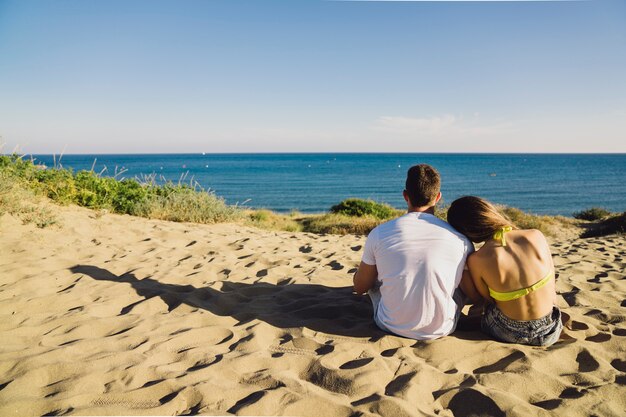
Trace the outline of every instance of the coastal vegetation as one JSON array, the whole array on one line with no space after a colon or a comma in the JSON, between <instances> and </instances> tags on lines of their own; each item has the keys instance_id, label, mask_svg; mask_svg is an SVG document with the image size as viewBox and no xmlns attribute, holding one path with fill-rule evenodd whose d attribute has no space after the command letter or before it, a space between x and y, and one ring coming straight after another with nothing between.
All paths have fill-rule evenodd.
<instances>
[{"instance_id":1,"label":"coastal vegetation","mask_svg":"<svg viewBox=\"0 0 626 417\"><path fill-rule=\"evenodd\" d=\"M616 215L612 215L605 219L588 225L585 232L580 236L584 238L603 236L618 233L622 234L626 233L626 212Z\"/></svg>"},{"instance_id":2,"label":"coastal vegetation","mask_svg":"<svg viewBox=\"0 0 626 417\"><path fill-rule=\"evenodd\" d=\"M349 198L329 208L329 212L321 214L304 214L297 212L283 214L264 209L255 210L229 205L223 199L193 183L157 183L152 175L141 179L119 179L103 176L91 171L74 172L70 169L42 167L25 158L15 155L2 155L0 159L0 215L7 212L28 223L43 227L55 224L57 220L49 206L49 200L62 205L73 204L105 212L124 214L171 221L203 223L238 222L246 225L269 230L298 231L315 233L348 234L366 234L382 222L401 216L404 212L386 204L370 200ZM498 208L519 227L539 229L546 235L552 235L559 229L585 226L587 236L626 232L626 214L614 215L603 209L593 208L576 213L573 218L558 216L540 216L524 212L516 208L502 206ZM446 220L447 206L437 207L435 215L441 219Z\"/></svg>"},{"instance_id":3,"label":"coastal vegetation","mask_svg":"<svg viewBox=\"0 0 626 417\"><path fill-rule=\"evenodd\" d=\"M573 217L581 220L592 221L601 220L611 215L609 211L603 208L597 207L593 207L588 209L573 213Z\"/></svg>"},{"instance_id":4,"label":"coastal vegetation","mask_svg":"<svg viewBox=\"0 0 626 417\"><path fill-rule=\"evenodd\" d=\"M349 198L330 208L331 213L354 217L360 217L369 216L381 220L388 220L403 214L403 212L396 209L387 204L376 202L372 200L367 200L355 198Z\"/></svg>"},{"instance_id":5,"label":"coastal vegetation","mask_svg":"<svg viewBox=\"0 0 626 417\"><path fill-rule=\"evenodd\" d=\"M29 206L43 196L63 205L74 204L88 208L164 220L212 223L239 220L243 214L237 207L228 205L213 193L205 191L193 184L171 183L157 185L152 177L143 183L136 179L126 179L120 180L99 175L91 171L80 171L76 173L69 169L46 168L36 165L31 161L12 154L12 156L0 156L0 173L2 180L0 213L7 211L23 218L24 212L29 210ZM21 199L14 197L20 193L24 194Z\"/></svg>"}]
</instances>

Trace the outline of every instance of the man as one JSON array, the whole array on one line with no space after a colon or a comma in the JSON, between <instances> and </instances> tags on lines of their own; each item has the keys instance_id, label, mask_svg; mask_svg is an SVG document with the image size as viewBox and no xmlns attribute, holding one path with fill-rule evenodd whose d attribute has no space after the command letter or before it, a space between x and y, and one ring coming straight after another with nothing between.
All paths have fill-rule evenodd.
<instances>
[{"instance_id":1,"label":"man","mask_svg":"<svg viewBox=\"0 0 626 417\"><path fill-rule=\"evenodd\" d=\"M354 289L357 294L369 293L374 309L374 321L381 329L402 336L420 340L435 339L452 333L455 329L466 295L475 301L479 299L468 272L464 271L466 258L474 249L470 241L444 221L434 216L435 205L441 198L439 173L430 165L422 164L411 167L408 171L403 195L408 207L407 214L378 226L368 236L360 265L354 276ZM466 293L460 292L459 285Z\"/></svg>"}]
</instances>

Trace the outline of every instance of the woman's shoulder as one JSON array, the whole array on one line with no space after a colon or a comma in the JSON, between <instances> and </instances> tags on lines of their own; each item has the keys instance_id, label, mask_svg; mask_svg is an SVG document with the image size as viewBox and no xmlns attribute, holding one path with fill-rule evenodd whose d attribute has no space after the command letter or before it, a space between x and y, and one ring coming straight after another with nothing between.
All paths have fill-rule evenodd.
<instances>
[{"instance_id":1,"label":"woman's shoulder","mask_svg":"<svg viewBox=\"0 0 626 417\"><path fill-rule=\"evenodd\" d=\"M490 260L492 256L491 251L487 248L483 246L474 252L469 255L467 259L467 263L470 268L478 267L486 261Z\"/></svg>"},{"instance_id":2,"label":"woman's shoulder","mask_svg":"<svg viewBox=\"0 0 626 417\"><path fill-rule=\"evenodd\" d=\"M539 244L543 244L547 243L545 236L540 230L536 229L519 229L514 231L519 235L517 236L521 236L526 239L532 243Z\"/></svg>"}]
</instances>

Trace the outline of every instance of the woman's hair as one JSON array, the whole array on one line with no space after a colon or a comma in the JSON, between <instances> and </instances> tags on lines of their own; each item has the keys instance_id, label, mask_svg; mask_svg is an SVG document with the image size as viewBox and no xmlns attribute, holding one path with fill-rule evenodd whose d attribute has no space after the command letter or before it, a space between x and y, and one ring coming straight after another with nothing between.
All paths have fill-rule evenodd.
<instances>
[{"instance_id":1,"label":"woman's hair","mask_svg":"<svg viewBox=\"0 0 626 417\"><path fill-rule=\"evenodd\" d=\"M476 243L485 241L493 237L494 233L501 228L507 226L511 226L515 228L513 222L497 210L496 206L481 198L473 196L464 196L452 202L448 210L447 215L448 223L461 233L468 237L471 241Z\"/></svg>"}]
</instances>

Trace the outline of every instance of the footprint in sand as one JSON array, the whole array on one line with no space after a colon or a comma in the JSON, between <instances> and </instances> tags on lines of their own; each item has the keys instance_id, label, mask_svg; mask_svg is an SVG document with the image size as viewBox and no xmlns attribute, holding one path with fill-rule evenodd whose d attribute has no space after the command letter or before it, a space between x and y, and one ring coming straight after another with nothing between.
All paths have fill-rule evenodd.
<instances>
[{"instance_id":1,"label":"footprint in sand","mask_svg":"<svg viewBox=\"0 0 626 417\"><path fill-rule=\"evenodd\" d=\"M392 380L385 388L385 395L392 396L403 391L407 389L411 380L417 373L416 371L412 371L406 374L401 375Z\"/></svg>"},{"instance_id":2,"label":"footprint in sand","mask_svg":"<svg viewBox=\"0 0 626 417\"><path fill-rule=\"evenodd\" d=\"M364 366L368 364L374 360L375 359L371 357L369 358L362 358L349 361L340 366L339 369L345 370L346 369L356 369Z\"/></svg>"},{"instance_id":3,"label":"footprint in sand","mask_svg":"<svg viewBox=\"0 0 626 417\"><path fill-rule=\"evenodd\" d=\"M551 400L546 400L538 402L532 403L531 404L538 407L542 408L546 410L553 410L559 407L563 400L559 399L549 399Z\"/></svg>"},{"instance_id":4,"label":"footprint in sand","mask_svg":"<svg viewBox=\"0 0 626 417\"><path fill-rule=\"evenodd\" d=\"M473 389L463 389L458 392L450 401L447 408L451 410L454 416L472 416L476 415L498 417L505 417L505 412L499 408L495 402L492 399L478 391Z\"/></svg>"},{"instance_id":5,"label":"footprint in sand","mask_svg":"<svg viewBox=\"0 0 626 417\"><path fill-rule=\"evenodd\" d=\"M580 291L581 290L575 287L571 290L573 291L565 292L564 292L560 294L570 307L577 305L577 295Z\"/></svg>"},{"instance_id":6,"label":"footprint in sand","mask_svg":"<svg viewBox=\"0 0 626 417\"><path fill-rule=\"evenodd\" d=\"M300 247L299 250L302 253L308 253L312 252L313 249L312 246L308 245L304 245Z\"/></svg>"},{"instance_id":7,"label":"footprint in sand","mask_svg":"<svg viewBox=\"0 0 626 417\"><path fill-rule=\"evenodd\" d=\"M603 323L608 324L615 324L622 323L626 318L622 315L610 315L600 310L596 309L593 309L584 314L588 316L598 320Z\"/></svg>"},{"instance_id":8,"label":"footprint in sand","mask_svg":"<svg viewBox=\"0 0 626 417\"><path fill-rule=\"evenodd\" d=\"M152 380L145 383L141 388L146 388L155 385L164 381L166 380L164 379L155 379L157 380Z\"/></svg>"},{"instance_id":9,"label":"footprint in sand","mask_svg":"<svg viewBox=\"0 0 626 417\"><path fill-rule=\"evenodd\" d=\"M526 355L521 351L516 351L505 357L490 365L485 366L481 367L475 369L473 373L475 374L490 373L502 371L506 368L511 364L515 362L526 358Z\"/></svg>"},{"instance_id":10,"label":"footprint in sand","mask_svg":"<svg viewBox=\"0 0 626 417\"><path fill-rule=\"evenodd\" d=\"M381 356L386 357L393 357L395 354L399 349L400 348L390 348L392 349L387 349L381 352Z\"/></svg>"},{"instance_id":11,"label":"footprint in sand","mask_svg":"<svg viewBox=\"0 0 626 417\"><path fill-rule=\"evenodd\" d=\"M601 332L593 336L588 337L584 340L589 341L591 341L596 343L600 343L608 341L611 339L611 335L608 333L603 333Z\"/></svg>"},{"instance_id":12,"label":"footprint in sand","mask_svg":"<svg viewBox=\"0 0 626 417\"><path fill-rule=\"evenodd\" d=\"M204 369L217 363L221 361L223 357L223 355L219 354L214 357L209 359L209 360L204 359L201 361L197 362L192 366L187 369L186 372L193 372Z\"/></svg>"},{"instance_id":13,"label":"footprint in sand","mask_svg":"<svg viewBox=\"0 0 626 417\"><path fill-rule=\"evenodd\" d=\"M572 320L571 324L569 328L569 329L574 331L587 330L589 329L589 326L586 324L585 323L573 320Z\"/></svg>"},{"instance_id":14,"label":"footprint in sand","mask_svg":"<svg viewBox=\"0 0 626 417\"><path fill-rule=\"evenodd\" d=\"M338 262L334 260L332 261L325 266L330 266L332 270L340 270L344 268L344 266Z\"/></svg>"},{"instance_id":15,"label":"footprint in sand","mask_svg":"<svg viewBox=\"0 0 626 417\"><path fill-rule=\"evenodd\" d=\"M69 290L75 287L76 283L74 283L58 291L57 292L57 293L61 293Z\"/></svg>"},{"instance_id":16,"label":"footprint in sand","mask_svg":"<svg viewBox=\"0 0 626 417\"><path fill-rule=\"evenodd\" d=\"M617 370L622 372L626 372L626 360L614 359L616 360L611 361L611 366Z\"/></svg>"},{"instance_id":17,"label":"footprint in sand","mask_svg":"<svg viewBox=\"0 0 626 417\"><path fill-rule=\"evenodd\" d=\"M626 336L626 329L614 329L612 333L616 336Z\"/></svg>"},{"instance_id":18,"label":"footprint in sand","mask_svg":"<svg viewBox=\"0 0 626 417\"><path fill-rule=\"evenodd\" d=\"M604 278L608 277L608 273L606 272L602 272L595 275L594 278L588 279L587 282L594 283L601 283L600 278Z\"/></svg>"},{"instance_id":19,"label":"footprint in sand","mask_svg":"<svg viewBox=\"0 0 626 417\"><path fill-rule=\"evenodd\" d=\"M583 397L587 392L588 391L584 389L580 390L576 388L572 387L569 387L564 389L559 396L559 398L566 399L575 399Z\"/></svg>"},{"instance_id":20,"label":"footprint in sand","mask_svg":"<svg viewBox=\"0 0 626 417\"><path fill-rule=\"evenodd\" d=\"M599 368L599 364L587 350L583 350L576 356L576 361L579 365L578 368L579 372L591 372L596 370Z\"/></svg>"}]
</instances>

